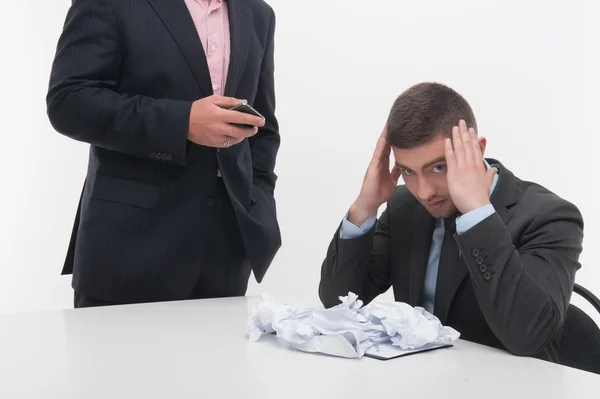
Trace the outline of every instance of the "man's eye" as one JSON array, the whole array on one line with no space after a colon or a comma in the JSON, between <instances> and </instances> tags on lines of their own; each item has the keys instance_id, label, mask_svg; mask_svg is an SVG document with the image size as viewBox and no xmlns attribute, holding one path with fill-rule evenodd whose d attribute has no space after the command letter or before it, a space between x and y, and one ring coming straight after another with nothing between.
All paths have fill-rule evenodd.
<instances>
[{"instance_id":1,"label":"man's eye","mask_svg":"<svg viewBox=\"0 0 600 399\"><path fill-rule=\"evenodd\" d=\"M414 171L413 171L409 169L405 169L404 171L403 169L403 174L407 175L411 175L414 174Z\"/></svg>"},{"instance_id":2,"label":"man's eye","mask_svg":"<svg viewBox=\"0 0 600 399\"><path fill-rule=\"evenodd\" d=\"M445 169L444 165L436 165L435 167L434 165L433 171L436 173L440 173L444 171Z\"/></svg>"}]
</instances>

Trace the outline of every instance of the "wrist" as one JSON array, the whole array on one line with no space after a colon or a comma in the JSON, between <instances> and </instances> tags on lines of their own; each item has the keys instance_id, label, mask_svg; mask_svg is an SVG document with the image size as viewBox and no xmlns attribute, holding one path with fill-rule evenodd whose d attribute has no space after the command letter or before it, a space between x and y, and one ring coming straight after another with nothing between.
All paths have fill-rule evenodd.
<instances>
[{"instance_id":1,"label":"wrist","mask_svg":"<svg viewBox=\"0 0 600 399\"><path fill-rule=\"evenodd\" d=\"M483 200L471 203L461 211L462 214L466 214L468 213L484 207L491 204L488 198L487 200Z\"/></svg>"},{"instance_id":2,"label":"wrist","mask_svg":"<svg viewBox=\"0 0 600 399\"><path fill-rule=\"evenodd\" d=\"M196 126L197 122L195 119L195 115L197 112L197 108L198 104L197 101L195 101L189 104L189 108L187 109L188 129L188 139L192 138L194 135L193 131L194 132L198 128Z\"/></svg>"},{"instance_id":3,"label":"wrist","mask_svg":"<svg viewBox=\"0 0 600 399\"><path fill-rule=\"evenodd\" d=\"M348 221L358 227L362 226L367 220L377 215L378 207L375 207L362 204L358 199L351 205L348 216Z\"/></svg>"}]
</instances>

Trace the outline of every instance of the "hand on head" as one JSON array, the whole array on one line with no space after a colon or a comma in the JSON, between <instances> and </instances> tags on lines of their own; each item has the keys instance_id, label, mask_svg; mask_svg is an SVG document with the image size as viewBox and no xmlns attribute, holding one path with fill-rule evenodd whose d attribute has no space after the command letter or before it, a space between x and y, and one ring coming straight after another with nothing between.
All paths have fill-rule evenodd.
<instances>
[{"instance_id":1,"label":"hand on head","mask_svg":"<svg viewBox=\"0 0 600 399\"><path fill-rule=\"evenodd\" d=\"M445 150L447 169L448 190L454 204L459 211L464 214L490 203L490 188L497 169L492 167L487 171L483 161L483 155L481 145L482 139L478 139L474 128L468 128L464 120L460 120L457 126L453 126L452 137L446 139Z\"/></svg>"},{"instance_id":2,"label":"hand on head","mask_svg":"<svg viewBox=\"0 0 600 399\"><path fill-rule=\"evenodd\" d=\"M400 170L394 165L390 171L390 162L391 146L388 141L386 125L379 138L372 158L365 175L359 196L353 205L350 210L349 221L359 226L365 221L376 214L380 206L388 201L395 192L400 175Z\"/></svg>"}]
</instances>

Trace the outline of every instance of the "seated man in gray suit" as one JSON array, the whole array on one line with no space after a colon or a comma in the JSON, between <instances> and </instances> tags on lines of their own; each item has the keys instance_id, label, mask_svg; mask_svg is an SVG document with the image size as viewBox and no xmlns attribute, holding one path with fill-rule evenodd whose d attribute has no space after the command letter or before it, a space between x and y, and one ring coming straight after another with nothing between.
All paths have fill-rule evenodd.
<instances>
[{"instance_id":1,"label":"seated man in gray suit","mask_svg":"<svg viewBox=\"0 0 600 399\"><path fill-rule=\"evenodd\" d=\"M487 139L477 136L476 120L470 106L457 92L441 84L423 83L407 89L395 102L368 169L359 195L335 234L322 266L319 294L323 304L328 308L339 303L338 297L353 292L366 304L392 286L395 300L422 307L434 314L445 324L457 329L463 339L507 350L514 354L557 361L559 340L579 264L578 259L582 249L583 221L579 209L538 184L521 180L497 160L483 158ZM376 218L379 207L387 202L387 206L380 218ZM389 162L391 150L396 162L391 172ZM405 184L396 186L401 175Z\"/></svg>"}]
</instances>

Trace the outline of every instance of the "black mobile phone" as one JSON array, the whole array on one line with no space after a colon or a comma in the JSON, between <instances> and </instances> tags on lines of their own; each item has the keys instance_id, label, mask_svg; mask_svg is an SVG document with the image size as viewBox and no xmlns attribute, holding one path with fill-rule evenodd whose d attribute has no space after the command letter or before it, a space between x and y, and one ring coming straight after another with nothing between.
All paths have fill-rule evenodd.
<instances>
[{"instance_id":1,"label":"black mobile phone","mask_svg":"<svg viewBox=\"0 0 600 399\"><path fill-rule=\"evenodd\" d=\"M241 112L259 117L260 118L265 119L263 115L262 115L251 106L249 104L245 103L241 103L231 108L229 108L229 110ZM241 126L253 128L256 126L248 125L239 125Z\"/></svg>"}]
</instances>

